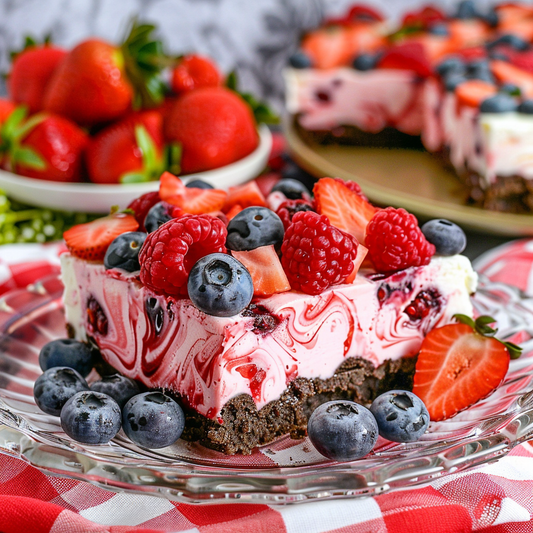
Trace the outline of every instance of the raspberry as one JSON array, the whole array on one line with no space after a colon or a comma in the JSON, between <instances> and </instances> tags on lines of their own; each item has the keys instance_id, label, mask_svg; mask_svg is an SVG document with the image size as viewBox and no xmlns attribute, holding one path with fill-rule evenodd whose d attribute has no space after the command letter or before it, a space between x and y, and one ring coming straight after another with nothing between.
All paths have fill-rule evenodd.
<instances>
[{"instance_id":1,"label":"raspberry","mask_svg":"<svg viewBox=\"0 0 533 533\"><path fill-rule=\"evenodd\" d=\"M294 200L287 200L282 202L277 209L276 213L282 221L285 231L289 226L295 213L305 211L314 211L313 205L308 201L300 199Z\"/></svg>"},{"instance_id":2,"label":"raspberry","mask_svg":"<svg viewBox=\"0 0 533 533\"><path fill-rule=\"evenodd\" d=\"M139 259L141 266L140 279L143 284L157 293L175 296L186 296L188 276L191 269L199 259L209 254L218 252L222 253L226 252L225 244L227 233L224 223L217 218L207 215L186 215L179 218L173 219L165 223L147 237L139 255Z\"/></svg>"},{"instance_id":3,"label":"raspberry","mask_svg":"<svg viewBox=\"0 0 533 533\"><path fill-rule=\"evenodd\" d=\"M388 207L377 212L372 218L367 226L365 244L369 251L370 257L377 271L384 273L390 273L410 267L419 266L428 264L435 251L435 246L427 241L419 227L416 217L401 208Z\"/></svg>"},{"instance_id":4,"label":"raspberry","mask_svg":"<svg viewBox=\"0 0 533 533\"><path fill-rule=\"evenodd\" d=\"M298 212L293 217L291 225L287 228L281 248L282 254L282 265L292 288L310 294L319 294L331 285L343 282L353 270L356 256L358 243L354 237L331 225L327 217L313 212Z\"/></svg>"},{"instance_id":5,"label":"raspberry","mask_svg":"<svg viewBox=\"0 0 533 533\"><path fill-rule=\"evenodd\" d=\"M128 206L127 209L131 209L136 220L139 224L139 231L145 231L144 221L149 210L157 203L161 201L158 191L146 193L132 201Z\"/></svg>"},{"instance_id":6,"label":"raspberry","mask_svg":"<svg viewBox=\"0 0 533 533\"><path fill-rule=\"evenodd\" d=\"M357 182L351 181L347 180L347 181L343 180L340 178L333 178L335 181L341 183L353 192L358 195L363 199L368 202L368 199L364 193L363 193L361 188Z\"/></svg>"}]
</instances>

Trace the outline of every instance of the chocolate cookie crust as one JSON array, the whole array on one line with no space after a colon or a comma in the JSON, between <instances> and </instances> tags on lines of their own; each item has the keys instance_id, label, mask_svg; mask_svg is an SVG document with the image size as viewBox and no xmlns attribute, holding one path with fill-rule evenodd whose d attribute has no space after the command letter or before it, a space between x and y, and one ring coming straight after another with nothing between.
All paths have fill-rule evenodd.
<instances>
[{"instance_id":1,"label":"chocolate cookie crust","mask_svg":"<svg viewBox=\"0 0 533 533\"><path fill-rule=\"evenodd\" d=\"M299 377L292 381L280 398L257 410L251 396L242 394L228 401L221 411L220 421L208 419L191 410L186 411L186 428L181 438L192 441L198 441L203 445L230 455L239 454L250 454L254 447L266 444L287 433L294 439L303 438L306 434L307 420L315 408L322 403L335 399L349 399L361 404L368 404L381 393L393 389L411 390L416 361L416 357L406 357L395 361L387 360L377 368L369 361L362 358L349 358L338 368L333 376L327 379L309 379Z\"/></svg>"}]
</instances>

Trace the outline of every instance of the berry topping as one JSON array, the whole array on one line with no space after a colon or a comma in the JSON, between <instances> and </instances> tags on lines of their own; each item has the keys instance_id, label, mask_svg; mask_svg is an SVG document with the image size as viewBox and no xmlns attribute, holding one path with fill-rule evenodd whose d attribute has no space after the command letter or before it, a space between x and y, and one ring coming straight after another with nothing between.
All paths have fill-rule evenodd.
<instances>
[{"instance_id":1,"label":"berry topping","mask_svg":"<svg viewBox=\"0 0 533 533\"><path fill-rule=\"evenodd\" d=\"M103 444L108 442L119 432L121 425L121 414L120 407L114 399L100 392L82 391L71 397L61 411L61 425L64 431L74 440L88 444Z\"/></svg>"},{"instance_id":2,"label":"berry topping","mask_svg":"<svg viewBox=\"0 0 533 533\"><path fill-rule=\"evenodd\" d=\"M48 414L58 416L66 402L75 394L80 391L85 391L89 388L87 383L83 377L74 369L66 367L54 367L47 370L36 379L34 386L34 396L36 403L41 410Z\"/></svg>"},{"instance_id":3,"label":"berry topping","mask_svg":"<svg viewBox=\"0 0 533 533\"><path fill-rule=\"evenodd\" d=\"M285 231L291 223L294 215L296 212L314 211L313 205L308 201L298 199L300 200L287 200L281 203L278 208L276 213L282 221Z\"/></svg>"},{"instance_id":4,"label":"berry topping","mask_svg":"<svg viewBox=\"0 0 533 533\"><path fill-rule=\"evenodd\" d=\"M307 428L309 437L312 443L319 452L329 459L337 461L350 461L366 456L374 447L378 438L378 426L374 417L368 409L351 401L345 400L337 400L324 403L315 410L309 419Z\"/></svg>"},{"instance_id":5,"label":"berry topping","mask_svg":"<svg viewBox=\"0 0 533 533\"><path fill-rule=\"evenodd\" d=\"M335 181L343 185L358 195L363 199L368 202L368 199L364 193L363 193L361 188L359 184L353 181L345 181L340 178L333 178Z\"/></svg>"},{"instance_id":6,"label":"berry topping","mask_svg":"<svg viewBox=\"0 0 533 533\"><path fill-rule=\"evenodd\" d=\"M327 216L331 224L355 237L358 242L364 243L366 228L368 223L376 213L377 209L357 193L352 191L349 186L341 180L334 178L321 178L315 185L313 191L316 204L317 212Z\"/></svg>"},{"instance_id":7,"label":"berry topping","mask_svg":"<svg viewBox=\"0 0 533 533\"><path fill-rule=\"evenodd\" d=\"M250 251L233 251L232 255L244 265L252 277L254 294L256 296L266 296L287 291L291 289L289 282L273 245L259 247Z\"/></svg>"},{"instance_id":8,"label":"berry topping","mask_svg":"<svg viewBox=\"0 0 533 533\"><path fill-rule=\"evenodd\" d=\"M141 266L140 279L143 284L157 293L175 296L186 294L187 281L191 268L201 258L211 253L226 252L225 244L227 233L224 223L217 218L207 215L186 215L163 224L158 230L149 234L140 252L139 259Z\"/></svg>"},{"instance_id":9,"label":"berry topping","mask_svg":"<svg viewBox=\"0 0 533 533\"><path fill-rule=\"evenodd\" d=\"M102 379L91 384L90 386L90 390L102 393L114 399L121 409L122 409L129 399L141 392L139 386L135 380L116 373L111 375L102 377Z\"/></svg>"},{"instance_id":10,"label":"berry topping","mask_svg":"<svg viewBox=\"0 0 533 533\"><path fill-rule=\"evenodd\" d=\"M106 316L100 304L94 297L90 297L87 303L87 319L88 323L91 328L93 333L97 333L104 336L107 334L108 328L108 321Z\"/></svg>"},{"instance_id":11,"label":"berry topping","mask_svg":"<svg viewBox=\"0 0 533 533\"><path fill-rule=\"evenodd\" d=\"M132 201L128 206L127 209L133 211L133 215L137 221L139 225L139 231L145 231L144 222L149 210L157 203L161 201L158 191L154 191L146 193Z\"/></svg>"},{"instance_id":12,"label":"berry topping","mask_svg":"<svg viewBox=\"0 0 533 533\"><path fill-rule=\"evenodd\" d=\"M195 180L188 181L185 186L189 188L210 189L214 189L214 187L210 184L200 179L193 179Z\"/></svg>"},{"instance_id":13,"label":"berry topping","mask_svg":"<svg viewBox=\"0 0 533 533\"><path fill-rule=\"evenodd\" d=\"M477 108L484 100L496 94L497 88L491 83L481 80L470 80L459 84L455 91L458 103L460 104Z\"/></svg>"},{"instance_id":14,"label":"berry topping","mask_svg":"<svg viewBox=\"0 0 533 533\"><path fill-rule=\"evenodd\" d=\"M384 273L394 272L406 268L428 264L435 251L435 246L427 241L419 227L416 217L401 208L388 207L376 213L368 225L365 244L369 250L369 255L377 271Z\"/></svg>"},{"instance_id":15,"label":"berry topping","mask_svg":"<svg viewBox=\"0 0 533 533\"><path fill-rule=\"evenodd\" d=\"M140 267L138 256L147 234L143 232L127 232L115 238L108 248L104 260L104 265L106 269L119 268L131 272L139 271Z\"/></svg>"},{"instance_id":16,"label":"berry topping","mask_svg":"<svg viewBox=\"0 0 533 533\"><path fill-rule=\"evenodd\" d=\"M441 76L446 76L452 73L466 74L466 64L463 58L456 56L450 56L438 64L435 69L437 73Z\"/></svg>"},{"instance_id":17,"label":"berry topping","mask_svg":"<svg viewBox=\"0 0 533 533\"><path fill-rule=\"evenodd\" d=\"M423 402L415 395L408 391L396 390L392 390L381 395L374 400L370 408L370 410L374 416L378 425L379 433L383 438L396 442L412 442L416 441L425 433L430 421L429 414Z\"/></svg>"},{"instance_id":18,"label":"berry topping","mask_svg":"<svg viewBox=\"0 0 533 533\"><path fill-rule=\"evenodd\" d=\"M91 349L87 343L82 342L72 339L56 339L44 345L39 354L39 364L42 370L45 371L54 367L66 367L74 369L81 375L85 377L90 373L94 366L96 361L95 352Z\"/></svg>"},{"instance_id":19,"label":"berry topping","mask_svg":"<svg viewBox=\"0 0 533 533\"><path fill-rule=\"evenodd\" d=\"M289 178L283 178L275 184L271 191L272 192L278 191L283 193L287 199L304 199L311 200L311 193L303 183L295 179Z\"/></svg>"},{"instance_id":20,"label":"berry topping","mask_svg":"<svg viewBox=\"0 0 533 533\"><path fill-rule=\"evenodd\" d=\"M495 77L502 83L506 83L508 82L516 84L521 90L521 94L528 97L533 97L533 72L528 72L503 60L495 60L491 62L491 70Z\"/></svg>"},{"instance_id":21,"label":"berry topping","mask_svg":"<svg viewBox=\"0 0 533 533\"><path fill-rule=\"evenodd\" d=\"M188 282L188 290L191 301L197 308L209 315L224 317L236 315L249 305L254 293L253 282L249 272L242 263L228 254L214 253L201 258L191 269Z\"/></svg>"},{"instance_id":22,"label":"berry topping","mask_svg":"<svg viewBox=\"0 0 533 533\"><path fill-rule=\"evenodd\" d=\"M461 253L466 248L466 236L463 230L457 225L445 219L434 219L427 222L422 226L421 230L428 241L435 246L435 254L443 256L450 256Z\"/></svg>"},{"instance_id":23,"label":"berry topping","mask_svg":"<svg viewBox=\"0 0 533 533\"><path fill-rule=\"evenodd\" d=\"M255 206L268 207L264 197L255 180L249 182L242 185L233 186L229 188L228 195L223 208L223 212L227 212L235 205L240 205L242 209L249 207Z\"/></svg>"},{"instance_id":24,"label":"berry topping","mask_svg":"<svg viewBox=\"0 0 533 533\"><path fill-rule=\"evenodd\" d=\"M500 113L513 112L518 109L518 104L515 98L510 95L506 93L502 92L495 95L486 99L481 103L480 108L481 113Z\"/></svg>"},{"instance_id":25,"label":"berry topping","mask_svg":"<svg viewBox=\"0 0 533 533\"><path fill-rule=\"evenodd\" d=\"M525 114L533 114L533 99L527 99L522 102L521 103L518 108L518 112Z\"/></svg>"},{"instance_id":26,"label":"berry topping","mask_svg":"<svg viewBox=\"0 0 533 533\"><path fill-rule=\"evenodd\" d=\"M122 419L123 429L126 434L135 444L151 449L163 448L172 444L181 436L185 425L185 417L182 409L172 398L160 392L147 392L135 396L129 400L123 408Z\"/></svg>"},{"instance_id":27,"label":"berry topping","mask_svg":"<svg viewBox=\"0 0 533 533\"><path fill-rule=\"evenodd\" d=\"M67 247L72 254L80 258L87 260L99 261L103 260L108 247L115 238L123 233L137 230L139 225L135 218L131 215L122 213L115 213L105 217L86 223L74 226L65 232L63 236Z\"/></svg>"},{"instance_id":28,"label":"berry topping","mask_svg":"<svg viewBox=\"0 0 533 533\"><path fill-rule=\"evenodd\" d=\"M380 55L366 53L356 56L352 63L352 67L357 70L362 71L368 71L376 68L377 63L380 58Z\"/></svg>"},{"instance_id":29,"label":"berry topping","mask_svg":"<svg viewBox=\"0 0 533 533\"><path fill-rule=\"evenodd\" d=\"M300 50L292 54L289 58L289 63L291 67L298 69L304 69L312 67L312 61L309 55L304 52Z\"/></svg>"},{"instance_id":30,"label":"berry topping","mask_svg":"<svg viewBox=\"0 0 533 533\"><path fill-rule=\"evenodd\" d=\"M439 292L435 289L430 289L419 292L416 296L405 308L405 312L409 317L411 321L416 321L421 320L429 315L432 310L439 310L441 301Z\"/></svg>"},{"instance_id":31,"label":"berry topping","mask_svg":"<svg viewBox=\"0 0 533 533\"><path fill-rule=\"evenodd\" d=\"M259 247L280 244L283 239L284 231L284 226L279 216L268 208L262 207L250 207L241 211L232 218L228 224L227 229L228 233L226 243L227 248L231 250L242 251L252 250Z\"/></svg>"},{"instance_id":32,"label":"berry topping","mask_svg":"<svg viewBox=\"0 0 533 533\"><path fill-rule=\"evenodd\" d=\"M341 283L352 273L357 253L358 243L351 235L331 225L327 217L313 212L299 212L294 215L292 223L286 230L282 246L282 264L292 288L310 294L319 294L331 285Z\"/></svg>"},{"instance_id":33,"label":"berry topping","mask_svg":"<svg viewBox=\"0 0 533 533\"><path fill-rule=\"evenodd\" d=\"M463 19L472 19L477 17L478 13L475 4L474 0L463 0L458 4L456 13L454 18Z\"/></svg>"},{"instance_id":34,"label":"berry topping","mask_svg":"<svg viewBox=\"0 0 533 533\"><path fill-rule=\"evenodd\" d=\"M174 218L176 218L184 212L181 209L164 201L160 201L151 207L144 220L144 225L147 233L151 233L157 229L163 224Z\"/></svg>"},{"instance_id":35,"label":"berry topping","mask_svg":"<svg viewBox=\"0 0 533 533\"><path fill-rule=\"evenodd\" d=\"M504 46L508 46L518 51L526 51L529 47L529 43L518 35L512 34L505 34L501 35L486 45L488 49L504 45Z\"/></svg>"},{"instance_id":36,"label":"berry topping","mask_svg":"<svg viewBox=\"0 0 533 533\"><path fill-rule=\"evenodd\" d=\"M488 325L495 322L491 317L481 316L475 322L469 317L462 315L454 316L463 323L447 325L433 330L425 337L418 356L414 378L413 392L425 403L432 421L447 419L490 394L503 380L508 370L510 356L519 356L521 349L515 345L502 342L493 337L498 332Z\"/></svg>"},{"instance_id":37,"label":"berry topping","mask_svg":"<svg viewBox=\"0 0 533 533\"><path fill-rule=\"evenodd\" d=\"M159 193L162 200L181 208L184 212L192 214L203 214L221 210L226 200L227 194L224 190L213 189L186 187L180 179L168 172L164 172L160 179L160 189Z\"/></svg>"},{"instance_id":38,"label":"berry topping","mask_svg":"<svg viewBox=\"0 0 533 533\"><path fill-rule=\"evenodd\" d=\"M489 83L494 83L495 81L494 77L491 72L490 67L489 61L485 58L474 60L468 64L467 73L468 78L473 79L477 79L485 81Z\"/></svg>"},{"instance_id":39,"label":"berry topping","mask_svg":"<svg viewBox=\"0 0 533 533\"><path fill-rule=\"evenodd\" d=\"M425 50L424 46L418 42L407 42L394 45L384 52L379 61L378 66L385 69L404 69L414 71L422 77L429 77L432 73L432 67Z\"/></svg>"}]
</instances>

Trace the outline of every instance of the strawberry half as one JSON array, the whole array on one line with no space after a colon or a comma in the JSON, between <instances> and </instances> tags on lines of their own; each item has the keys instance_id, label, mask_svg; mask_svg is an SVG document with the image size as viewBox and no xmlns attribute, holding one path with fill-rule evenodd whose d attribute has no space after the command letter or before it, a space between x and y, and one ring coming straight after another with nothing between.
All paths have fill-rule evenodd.
<instances>
[{"instance_id":1,"label":"strawberry half","mask_svg":"<svg viewBox=\"0 0 533 533\"><path fill-rule=\"evenodd\" d=\"M378 68L391 69L397 69L410 70L415 72L422 77L427 77L431 75L433 70L424 47L420 42L406 42L390 47L383 55L378 64Z\"/></svg>"},{"instance_id":2,"label":"strawberry half","mask_svg":"<svg viewBox=\"0 0 533 533\"><path fill-rule=\"evenodd\" d=\"M469 80L458 85L455 91L458 104L473 107L477 107L486 99L496 94L497 90L496 86L489 82L481 80Z\"/></svg>"},{"instance_id":3,"label":"strawberry half","mask_svg":"<svg viewBox=\"0 0 533 533\"><path fill-rule=\"evenodd\" d=\"M208 214L208 213L221 210L227 198L227 194L224 190L212 189L187 188L180 179L168 172L164 172L160 179L160 187L159 194L162 200L181 208L185 212L191 214Z\"/></svg>"},{"instance_id":4,"label":"strawberry half","mask_svg":"<svg viewBox=\"0 0 533 533\"><path fill-rule=\"evenodd\" d=\"M520 87L523 96L533 97L533 74L501 60L496 60L491 62L491 70L495 77L502 83L513 83L519 87Z\"/></svg>"},{"instance_id":5,"label":"strawberry half","mask_svg":"<svg viewBox=\"0 0 533 533\"><path fill-rule=\"evenodd\" d=\"M124 233L137 230L139 226L133 215L122 213L114 213L105 217L86 223L74 226L65 232L63 236L68 249L74 255L85 260L100 261L104 258L107 248L116 237Z\"/></svg>"},{"instance_id":6,"label":"strawberry half","mask_svg":"<svg viewBox=\"0 0 533 533\"><path fill-rule=\"evenodd\" d=\"M503 343L492 336L497 332L488 325L495 322L491 317L483 316L474 321L465 315L454 316L463 323L452 324L432 330L423 341L418 358L414 378L413 393L420 397L425 404L433 421L445 420L487 396L500 385L508 370L510 357L519 356L521 349L512 343Z\"/></svg>"},{"instance_id":7,"label":"strawberry half","mask_svg":"<svg viewBox=\"0 0 533 533\"><path fill-rule=\"evenodd\" d=\"M335 178L321 178L315 185L313 191L315 199L317 212L327 216L331 224L355 237L361 243L365 243L365 235L366 227L373 216L378 210L357 193L353 191L346 185L342 181Z\"/></svg>"}]
</instances>

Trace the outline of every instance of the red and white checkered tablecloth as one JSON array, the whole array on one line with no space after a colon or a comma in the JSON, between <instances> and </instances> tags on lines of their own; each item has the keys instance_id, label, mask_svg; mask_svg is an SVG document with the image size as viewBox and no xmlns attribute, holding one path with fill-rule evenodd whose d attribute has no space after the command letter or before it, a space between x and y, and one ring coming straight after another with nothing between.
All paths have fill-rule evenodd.
<instances>
[{"instance_id":1,"label":"red and white checkered tablecloth","mask_svg":"<svg viewBox=\"0 0 533 533\"><path fill-rule=\"evenodd\" d=\"M131 493L115 493L85 482L45 474L21 461L0 453L0 533L157 533L168 532L209 533L385 533L460 533L473 531L488 533L520 533L533 532L533 446L527 443L517 447L497 462L455 475L449 475L419 488L398 491L374 497L316 502L282 507L254 504L236 504L194 505L172 502L160 497ZM21 287L43 276L59 270L58 254L63 249L61 245L15 245L0 247L0 293L15 287ZM515 284L533 296L533 240L514 241L483 256L476 265L479 271L496 280Z\"/></svg>"}]
</instances>

